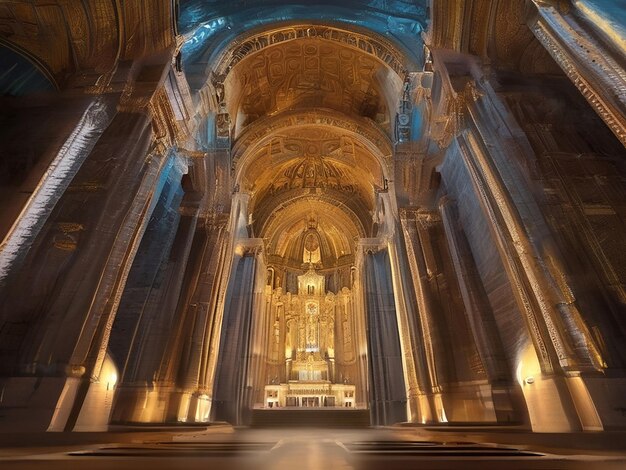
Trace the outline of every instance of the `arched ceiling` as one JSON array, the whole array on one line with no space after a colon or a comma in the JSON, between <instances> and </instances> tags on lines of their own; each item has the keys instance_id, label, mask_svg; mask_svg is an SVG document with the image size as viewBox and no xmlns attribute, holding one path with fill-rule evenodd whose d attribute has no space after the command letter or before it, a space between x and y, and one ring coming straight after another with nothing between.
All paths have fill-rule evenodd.
<instances>
[{"instance_id":1,"label":"arched ceiling","mask_svg":"<svg viewBox=\"0 0 626 470\"><path fill-rule=\"evenodd\" d=\"M48 0L44 1L20 0L0 1L0 43L8 43L10 47L37 64L60 89L74 73L93 75L95 80L100 74L112 72L120 61L130 60L167 50L175 41L173 2L113 1L94 0L86 1Z\"/></svg>"},{"instance_id":2,"label":"arched ceiling","mask_svg":"<svg viewBox=\"0 0 626 470\"><path fill-rule=\"evenodd\" d=\"M374 188L383 186L384 175L380 163L362 143L359 139L328 128L310 126L305 128L287 129L273 134L253 149L242 164L240 184L253 194L253 201L258 204L268 194L276 194L287 189L331 188L361 195L372 207L371 194Z\"/></svg>"},{"instance_id":3,"label":"arched ceiling","mask_svg":"<svg viewBox=\"0 0 626 470\"><path fill-rule=\"evenodd\" d=\"M185 39L182 51L184 67L192 89L200 89L207 79L207 68L242 32L257 29L270 29L281 23L302 22L344 25L353 30L363 30L376 33L399 45L403 53L409 60L408 69L413 70L415 65L423 62L421 33L427 29L429 0L346 0L339 2L328 0L316 0L307 2L268 0L259 0L252 2L241 0L226 2L219 0L180 0L178 26Z\"/></svg>"},{"instance_id":4,"label":"arched ceiling","mask_svg":"<svg viewBox=\"0 0 626 470\"><path fill-rule=\"evenodd\" d=\"M230 115L231 157L236 184L251 195L247 219L252 221L253 236L264 238L270 263L300 269L304 262L306 240L319 242L319 262L322 268L331 269L354 261L355 240L372 235L377 191L385 187L385 179L391 176L392 128L407 71L419 69L422 52L420 35L426 23L426 11L418 2L349 0L340 6L326 2L316 2L306 7L285 2L232 2L228 4L208 2L181 2L180 23L187 41L181 50L184 67L193 89L201 91L202 101ZM406 51L396 34L411 38Z\"/></svg>"},{"instance_id":5,"label":"arched ceiling","mask_svg":"<svg viewBox=\"0 0 626 470\"><path fill-rule=\"evenodd\" d=\"M231 151L232 159L238 169L245 168L248 163L245 157L254 153L259 147L264 146L276 135L288 135L313 128L332 132L335 136L350 137L359 142L382 166L391 159L392 151L392 145L389 135L382 129L374 123L356 116L350 116L331 110L317 108L287 110L276 116L264 117L245 129L237 138Z\"/></svg>"},{"instance_id":6,"label":"arched ceiling","mask_svg":"<svg viewBox=\"0 0 626 470\"><path fill-rule=\"evenodd\" d=\"M304 243L307 234L313 232L318 236L321 254L321 265L325 268L330 268L354 262L354 240L364 236L366 230L352 212L339 205L334 201L312 196L300 198L278 206L268 219L262 225L259 235L266 240L266 250L271 262L283 264L293 268L301 268L307 263L304 254Z\"/></svg>"},{"instance_id":7,"label":"arched ceiling","mask_svg":"<svg viewBox=\"0 0 626 470\"><path fill-rule=\"evenodd\" d=\"M244 132L235 144L232 153L236 168L235 174L240 188L251 194L249 209L253 222L254 235L265 239L273 248L274 263L277 256L283 256L285 264L298 268L298 256L302 255L303 234L311 228L311 220L315 220L316 231L321 241L323 266L327 267L353 261L354 239L370 236L372 231L372 215L375 210L375 192L383 187L390 159L390 143L384 132L373 124L358 120L358 116L352 119L336 111L303 108L289 111L287 116L261 119ZM294 118L299 124L289 125Z\"/></svg>"},{"instance_id":8,"label":"arched ceiling","mask_svg":"<svg viewBox=\"0 0 626 470\"><path fill-rule=\"evenodd\" d=\"M388 130L390 118L383 91L387 65L360 50L314 37L284 42L265 48L243 59L229 73L225 83L225 96L231 116L236 116L237 129L244 127L260 117L274 115L285 109L319 107L337 110L345 114L364 117L374 120Z\"/></svg>"}]
</instances>

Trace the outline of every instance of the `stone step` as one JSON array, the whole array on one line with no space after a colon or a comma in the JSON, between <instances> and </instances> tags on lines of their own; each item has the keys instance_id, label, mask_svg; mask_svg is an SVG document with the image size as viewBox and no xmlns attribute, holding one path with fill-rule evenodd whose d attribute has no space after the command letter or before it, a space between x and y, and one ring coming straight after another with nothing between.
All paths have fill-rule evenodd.
<instances>
[{"instance_id":1,"label":"stone step","mask_svg":"<svg viewBox=\"0 0 626 470\"><path fill-rule=\"evenodd\" d=\"M360 428L368 427L370 424L370 415L368 409L314 408L309 409L303 408L285 408L281 409L255 409L252 413L251 426L256 427L327 427Z\"/></svg>"}]
</instances>

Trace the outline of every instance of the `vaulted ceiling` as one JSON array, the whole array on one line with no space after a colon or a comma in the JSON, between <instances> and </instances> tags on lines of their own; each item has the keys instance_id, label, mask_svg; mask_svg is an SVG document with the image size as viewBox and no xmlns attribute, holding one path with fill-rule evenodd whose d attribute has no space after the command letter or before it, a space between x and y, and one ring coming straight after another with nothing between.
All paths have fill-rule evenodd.
<instances>
[{"instance_id":1,"label":"vaulted ceiling","mask_svg":"<svg viewBox=\"0 0 626 470\"><path fill-rule=\"evenodd\" d=\"M135 71L129 69L133 59L180 52L178 59L195 100L204 111L218 107L230 115L233 170L237 184L251 195L249 209L255 235L266 238L274 253L290 253L289 243L301 243L303 233L313 230L328 238L321 246L340 247L326 250L336 262L357 237L372 236L378 193L386 186L385 179L393 179L390 162L395 118L406 72L422 70L424 39L431 47L475 55L494 67L536 74L562 73L526 25L529 2L522 0L317 0L313 2L282 0L181 0L177 1L141 0L130 2L49 0L45 2L13 0L0 4L0 42L38 67L57 88L72 87L94 91L94 84L110 83L109 89L121 92L129 76L136 72L136 80L159 80L150 74L149 60ZM623 27L624 8L599 8L599 0L552 1L556 8L587 10L606 34ZM15 89L16 77L26 74L24 66L6 78L5 88Z\"/></svg>"},{"instance_id":2,"label":"vaulted ceiling","mask_svg":"<svg viewBox=\"0 0 626 470\"><path fill-rule=\"evenodd\" d=\"M225 53L217 74L223 79L223 95L218 96L231 117L234 142L232 154L237 182L241 189L250 193L249 213L255 235L266 240L267 251L274 261L297 268L304 262L302 252L307 234L314 234L320 245L320 263L326 268L354 262L354 243L356 239L371 235L373 214L376 206L376 191L384 187L391 151L390 134L403 80L402 55L382 38L348 30L322 27L310 24L297 24L263 33L236 43L235 49Z\"/></svg>"},{"instance_id":3,"label":"vaulted ceiling","mask_svg":"<svg viewBox=\"0 0 626 470\"><path fill-rule=\"evenodd\" d=\"M228 6L190 1L181 3L180 24L187 41L181 50L184 69L192 88L198 90L204 102L210 102L229 114L233 143L231 155L236 183L241 190L250 194L248 219L252 222L253 235L265 239L267 253L273 263L282 263L298 269L303 262L304 239L319 240L322 266L328 268L354 262L355 239L372 236L378 191L384 189L390 170L393 124L406 72L418 69L422 54L420 34L426 25L426 10L419 3L390 1L381 6L377 1L353 1L341 6L330 4L309 9L283 2L278 6L271 2L239 3ZM410 48L405 49L397 37L404 37ZM303 16L308 21L296 21Z\"/></svg>"},{"instance_id":4,"label":"vaulted ceiling","mask_svg":"<svg viewBox=\"0 0 626 470\"><path fill-rule=\"evenodd\" d=\"M242 127L265 115L273 115L287 109L318 107L333 109L342 113L370 118L388 127L389 123L388 107L380 88L385 76L383 63L366 55L352 47L334 44L320 38L304 38L270 46L242 60L230 71L226 84L226 93L231 109L237 113L237 126Z\"/></svg>"},{"instance_id":5,"label":"vaulted ceiling","mask_svg":"<svg viewBox=\"0 0 626 470\"><path fill-rule=\"evenodd\" d=\"M281 24L285 25L293 22L330 25L375 33L397 44L414 64L422 62L421 34L428 27L428 0L345 0L341 2L329 0L318 0L311 2L301 2L290 0L259 0L252 2L244 0L225 2L218 0L180 0L178 27L185 40L182 50L186 73L193 89L200 89L206 79L207 68L225 48L235 40L243 31L268 30Z\"/></svg>"}]
</instances>

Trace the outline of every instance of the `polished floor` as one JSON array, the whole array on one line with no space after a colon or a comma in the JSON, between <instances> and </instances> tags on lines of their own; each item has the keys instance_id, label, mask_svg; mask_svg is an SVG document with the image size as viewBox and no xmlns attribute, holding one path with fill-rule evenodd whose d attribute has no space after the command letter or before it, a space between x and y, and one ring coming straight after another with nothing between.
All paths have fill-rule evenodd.
<instances>
[{"instance_id":1,"label":"polished floor","mask_svg":"<svg viewBox=\"0 0 626 470\"><path fill-rule=\"evenodd\" d=\"M127 429L109 433L37 434L0 435L0 469L84 469L89 470L112 469L118 470L131 469L294 469L298 470L399 469L569 469L626 469L626 433L542 435L507 429L394 428L358 429L238 429L220 425L207 428L169 429L144 429L132 432Z\"/></svg>"}]
</instances>

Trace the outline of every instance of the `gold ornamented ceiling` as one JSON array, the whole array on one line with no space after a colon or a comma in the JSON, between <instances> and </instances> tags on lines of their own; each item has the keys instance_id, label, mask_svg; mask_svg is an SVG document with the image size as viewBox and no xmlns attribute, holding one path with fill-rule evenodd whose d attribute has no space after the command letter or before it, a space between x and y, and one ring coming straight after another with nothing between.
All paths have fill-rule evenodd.
<instances>
[{"instance_id":1,"label":"gold ornamented ceiling","mask_svg":"<svg viewBox=\"0 0 626 470\"><path fill-rule=\"evenodd\" d=\"M402 74L405 69L402 55L395 46L382 37L371 34L366 34L354 31L350 31L332 26L320 24L299 24L270 30L254 34L239 40L233 41L234 46L225 52L218 68L218 75L225 76L229 73L231 69L247 56L270 46L289 41L313 38L326 41L330 45L335 44L344 45L366 54L384 63L392 70L398 74Z\"/></svg>"},{"instance_id":2,"label":"gold ornamented ceiling","mask_svg":"<svg viewBox=\"0 0 626 470\"><path fill-rule=\"evenodd\" d=\"M335 201L313 197L304 197L278 206L273 212L262 228L260 235L265 239L269 261L301 269L306 263L303 257L307 236L313 232L316 236L319 244L321 265L325 268L331 268L354 262L354 240L365 235L365 229L352 212L343 207Z\"/></svg>"},{"instance_id":3,"label":"gold ornamented ceiling","mask_svg":"<svg viewBox=\"0 0 626 470\"><path fill-rule=\"evenodd\" d=\"M381 93L378 77L385 65L375 59L346 46L334 44L315 38L308 38L271 46L243 59L233 70L225 84L227 100L230 110L237 109L237 126L246 126L260 117L275 114L287 109L318 107L333 109L346 114L370 118L388 129L389 121L387 106Z\"/></svg>"},{"instance_id":4,"label":"gold ornamented ceiling","mask_svg":"<svg viewBox=\"0 0 626 470\"><path fill-rule=\"evenodd\" d=\"M391 161L392 148L389 136L382 128L371 121L357 116L350 116L333 110L316 108L286 111L274 116L269 116L259 120L245 129L237 139L231 152L234 163L240 167L247 158L242 158L255 152L257 148L266 144L275 134L296 131L296 129L308 129L312 128L325 129L342 136L349 136L357 139L368 152L382 163Z\"/></svg>"},{"instance_id":5,"label":"gold ornamented ceiling","mask_svg":"<svg viewBox=\"0 0 626 470\"><path fill-rule=\"evenodd\" d=\"M275 135L248 157L244 172L241 179L244 188L252 192L255 204L260 204L265 197L275 195L285 190L315 188L347 192L361 195L371 209L373 202L372 198L374 187L383 187L383 172L379 163L362 144L358 139L314 127L289 132L286 130Z\"/></svg>"},{"instance_id":6,"label":"gold ornamented ceiling","mask_svg":"<svg viewBox=\"0 0 626 470\"><path fill-rule=\"evenodd\" d=\"M354 262L354 240L371 235L376 191L385 187L385 179L391 175L391 113L396 110L404 77L398 53L372 37L319 26L312 32L313 25L297 25L280 32L271 32L239 42L225 57L214 78L218 101L224 104L230 115L235 139L231 155L237 185L252 196L248 207L254 235L265 239L270 262L301 268L305 235L314 232L320 244L321 262L324 268Z\"/></svg>"}]
</instances>

